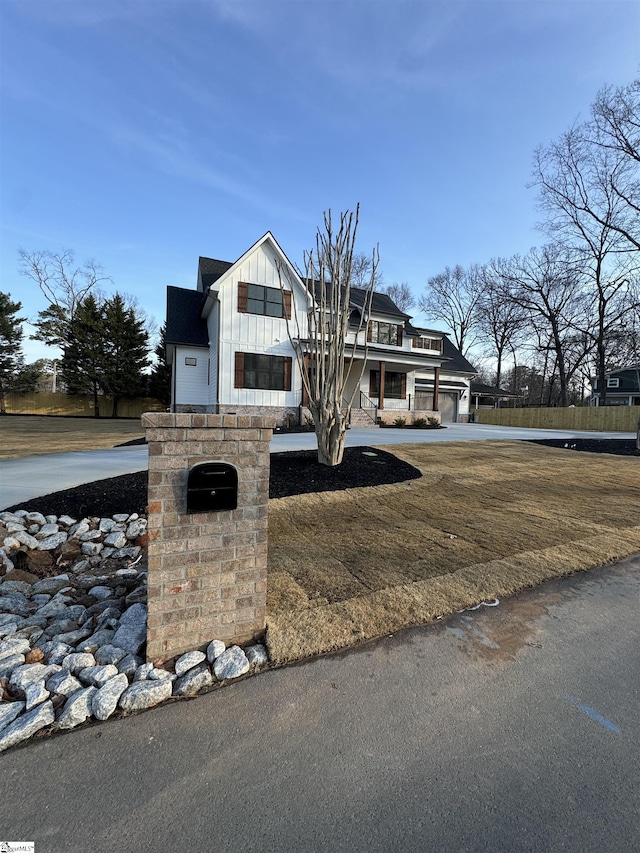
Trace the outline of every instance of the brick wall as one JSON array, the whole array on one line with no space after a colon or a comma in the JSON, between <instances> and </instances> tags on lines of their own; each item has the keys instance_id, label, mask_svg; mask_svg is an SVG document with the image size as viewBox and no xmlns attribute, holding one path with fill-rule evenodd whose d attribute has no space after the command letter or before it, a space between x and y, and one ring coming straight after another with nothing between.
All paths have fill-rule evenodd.
<instances>
[{"instance_id":1,"label":"brick wall","mask_svg":"<svg viewBox=\"0 0 640 853\"><path fill-rule=\"evenodd\" d=\"M185 651L202 648L214 638L237 643L247 642L264 631L266 612L267 510L269 479L269 446L275 421L261 416L233 415L147 413L141 416L149 447L149 507L147 660L169 659ZM238 505L236 510L193 514L186 514L187 477L191 466L204 461L222 461L233 465L238 471Z\"/></svg>"}]
</instances>

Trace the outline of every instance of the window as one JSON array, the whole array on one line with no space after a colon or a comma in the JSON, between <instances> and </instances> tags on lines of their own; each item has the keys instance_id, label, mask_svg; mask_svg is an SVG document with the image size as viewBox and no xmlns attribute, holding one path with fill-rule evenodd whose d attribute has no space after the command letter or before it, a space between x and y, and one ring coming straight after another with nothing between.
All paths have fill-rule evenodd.
<instances>
[{"instance_id":1,"label":"window","mask_svg":"<svg viewBox=\"0 0 640 853\"><path fill-rule=\"evenodd\" d=\"M242 282L238 283L238 312L280 318L291 318L291 292L267 286Z\"/></svg>"},{"instance_id":2,"label":"window","mask_svg":"<svg viewBox=\"0 0 640 853\"><path fill-rule=\"evenodd\" d=\"M425 337L412 338L412 347L415 348L434 350L438 352L442 352L442 339L437 339Z\"/></svg>"},{"instance_id":3,"label":"window","mask_svg":"<svg viewBox=\"0 0 640 853\"><path fill-rule=\"evenodd\" d=\"M386 371L385 374L384 393L384 397L391 399L405 399L406 395L406 373ZM372 370L370 374L370 396L379 396L380 378L380 372L376 370Z\"/></svg>"},{"instance_id":4,"label":"window","mask_svg":"<svg viewBox=\"0 0 640 853\"><path fill-rule=\"evenodd\" d=\"M402 346L402 326L384 322L374 321L370 321L368 329L368 341L376 343L398 346Z\"/></svg>"},{"instance_id":5,"label":"window","mask_svg":"<svg viewBox=\"0 0 640 853\"><path fill-rule=\"evenodd\" d=\"M235 388L291 391L291 371L292 361L291 357L265 355L256 353L246 353L236 352L235 357Z\"/></svg>"},{"instance_id":6,"label":"window","mask_svg":"<svg viewBox=\"0 0 640 853\"><path fill-rule=\"evenodd\" d=\"M185 365L188 366L197 366L197 358L193 357L185 357Z\"/></svg>"},{"instance_id":7,"label":"window","mask_svg":"<svg viewBox=\"0 0 640 853\"><path fill-rule=\"evenodd\" d=\"M620 384L620 379L618 378L608 378L607 381L607 388L619 388Z\"/></svg>"}]
</instances>

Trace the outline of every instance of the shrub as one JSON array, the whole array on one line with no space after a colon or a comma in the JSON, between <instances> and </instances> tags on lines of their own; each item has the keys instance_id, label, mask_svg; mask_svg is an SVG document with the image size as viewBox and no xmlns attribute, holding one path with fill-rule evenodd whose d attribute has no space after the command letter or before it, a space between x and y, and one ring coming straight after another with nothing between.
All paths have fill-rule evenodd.
<instances>
[{"instance_id":1,"label":"shrub","mask_svg":"<svg viewBox=\"0 0 640 853\"><path fill-rule=\"evenodd\" d=\"M430 428L438 428L440 425L438 418L431 416L426 419Z\"/></svg>"},{"instance_id":2,"label":"shrub","mask_svg":"<svg viewBox=\"0 0 640 853\"><path fill-rule=\"evenodd\" d=\"M415 428L422 429L426 428L428 426L427 421L425 418L419 417L421 418L416 418L413 422L412 426Z\"/></svg>"},{"instance_id":3,"label":"shrub","mask_svg":"<svg viewBox=\"0 0 640 853\"><path fill-rule=\"evenodd\" d=\"M394 426L400 428L404 428L406 425L406 419L403 417L397 417L393 422Z\"/></svg>"}]
</instances>

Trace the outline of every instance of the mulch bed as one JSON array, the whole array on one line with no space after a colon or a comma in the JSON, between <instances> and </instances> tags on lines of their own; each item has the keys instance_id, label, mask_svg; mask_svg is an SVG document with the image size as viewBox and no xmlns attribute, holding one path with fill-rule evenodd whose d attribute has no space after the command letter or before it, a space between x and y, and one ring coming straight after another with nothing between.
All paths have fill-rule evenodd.
<instances>
[{"instance_id":1,"label":"mulch bed","mask_svg":"<svg viewBox=\"0 0 640 853\"><path fill-rule=\"evenodd\" d=\"M276 498L315 492L340 490L401 482L419 478L421 471L386 451L369 447L345 448L342 464L332 468L317 463L317 451L310 450L271 454L269 497ZM56 515L69 515L74 518L89 516L109 517L116 513L136 513L144 515L147 511L147 472L143 471L93 482L33 499L10 507L11 511L22 509Z\"/></svg>"},{"instance_id":2,"label":"mulch bed","mask_svg":"<svg viewBox=\"0 0 640 853\"><path fill-rule=\"evenodd\" d=\"M574 438L570 439L559 439L531 440L530 443L570 450L629 456L640 456L640 452L636 449L636 441L633 439L624 440L620 439L605 439L599 440L593 439Z\"/></svg>"}]
</instances>

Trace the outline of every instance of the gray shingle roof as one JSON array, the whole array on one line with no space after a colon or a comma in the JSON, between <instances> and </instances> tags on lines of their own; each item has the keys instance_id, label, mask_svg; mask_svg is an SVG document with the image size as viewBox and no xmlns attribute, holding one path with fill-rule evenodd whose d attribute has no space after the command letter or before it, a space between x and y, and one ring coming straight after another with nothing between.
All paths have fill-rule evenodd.
<instances>
[{"instance_id":1,"label":"gray shingle roof","mask_svg":"<svg viewBox=\"0 0 640 853\"><path fill-rule=\"evenodd\" d=\"M167 344L180 344L207 347L209 343L207 325L206 320L201 318L200 313L203 302L203 292L168 286L167 291L167 319L166 340Z\"/></svg>"},{"instance_id":2,"label":"gray shingle roof","mask_svg":"<svg viewBox=\"0 0 640 853\"><path fill-rule=\"evenodd\" d=\"M446 371L451 370L468 373L476 373L476 370L445 334L443 337L443 356L451 360L446 365Z\"/></svg>"},{"instance_id":3,"label":"gray shingle roof","mask_svg":"<svg viewBox=\"0 0 640 853\"><path fill-rule=\"evenodd\" d=\"M206 258L201 256L198 263L199 277L202 282L203 288L206 289L232 267L233 263L215 259Z\"/></svg>"}]
</instances>

